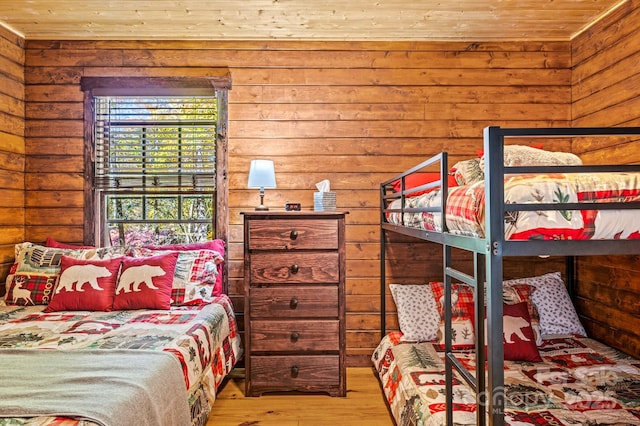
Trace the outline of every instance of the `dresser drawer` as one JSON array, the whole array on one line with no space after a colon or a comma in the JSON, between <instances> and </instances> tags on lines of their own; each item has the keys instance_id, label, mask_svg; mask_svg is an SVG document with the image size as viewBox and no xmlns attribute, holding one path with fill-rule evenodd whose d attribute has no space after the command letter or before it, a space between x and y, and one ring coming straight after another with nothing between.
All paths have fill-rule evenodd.
<instances>
[{"instance_id":1,"label":"dresser drawer","mask_svg":"<svg viewBox=\"0 0 640 426\"><path fill-rule=\"evenodd\" d=\"M338 249L339 245L338 238L338 225L336 220L330 219L297 220L283 219L276 219L274 220L252 221L249 225L249 237L248 248L252 250L256 249L265 250L284 249L288 250L295 249Z\"/></svg>"},{"instance_id":2,"label":"dresser drawer","mask_svg":"<svg viewBox=\"0 0 640 426\"><path fill-rule=\"evenodd\" d=\"M295 351L339 351L339 320L261 320L251 319L250 337L251 339L252 351L257 352L270 351L274 352Z\"/></svg>"},{"instance_id":3,"label":"dresser drawer","mask_svg":"<svg viewBox=\"0 0 640 426\"><path fill-rule=\"evenodd\" d=\"M253 318L263 317L284 318L338 317L338 286L312 286L265 287L250 287L250 311Z\"/></svg>"},{"instance_id":4,"label":"dresser drawer","mask_svg":"<svg viewBox=\"0 0 640 426\"><path fill-rule=\"evenodd\" d=\"M250 274L251 285L266 283L338 283L340 278L339 269L339 252L318 253L302 252L256 252L251 255Z\"/></svg>"},{"instance_id":5,"label":"dresser drawer","mask_svg":"<svg viewBox=\"0 0 640 426\"><path fill-rule=\"evenodd\" d=\"M316 392L320 391L327 392L332 395L339 395L340 372L338 355L325 356L321 355L311 355L307 356L255 356L251 358L250 383L249 395L257 395L269 391L288 391L292 390Z\"/></svg>"}]
</instances>

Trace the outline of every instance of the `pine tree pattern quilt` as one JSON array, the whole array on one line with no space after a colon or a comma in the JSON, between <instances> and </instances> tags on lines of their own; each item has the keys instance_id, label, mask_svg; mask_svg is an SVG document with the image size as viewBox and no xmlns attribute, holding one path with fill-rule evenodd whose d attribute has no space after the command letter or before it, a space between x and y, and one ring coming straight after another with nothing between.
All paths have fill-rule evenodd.
<instances>
[{"instance_id":1,"label":"pine tree pattern quilt","mask_svg":"<svg viewBox=\"0 0 640 426\"><path fill-rule=\"evenodd\" d=\"M133 351L141 349L163 351L171 354L179 360L189 397L192 425L204 425L220 384L242 355L241 341L231 302L227 295L219 295L213 303L194 306L172 306L167 310L87 311L65 311L43 312L47 305L25 306L0 306L0 348L16 348L34 350L97 350L122 349ZM88 424L80 420L51 417L36 418L0 418L0 425L46 425L75 426ZM0 354L0 361L4 368L12 368L4 364Z\"/></svg>"},{"instance_id":2,"label":"pine tree pattern quilt","mask_svg":"<svg viewBox=\"0 0 640 426\"><path fill-rule=\"evenodd\" d=\"M505 424L516 426L541 425L640 425L640 361L589 338L572 335L547 336L539 350L543 362L505 361ZM387 403L398 426L438 426L446 424L444 360L440 346L427 342L419 343L403 341L401 332L392 332L384 337L372 356L372 361L379 378ZM461 380L457 380L454 375L453 397L454 405L454 425L474 425L476 416L475 393ZM475 354L469 351L458 356L470 371L475 371Z\"/></svg>"}]
</instances>

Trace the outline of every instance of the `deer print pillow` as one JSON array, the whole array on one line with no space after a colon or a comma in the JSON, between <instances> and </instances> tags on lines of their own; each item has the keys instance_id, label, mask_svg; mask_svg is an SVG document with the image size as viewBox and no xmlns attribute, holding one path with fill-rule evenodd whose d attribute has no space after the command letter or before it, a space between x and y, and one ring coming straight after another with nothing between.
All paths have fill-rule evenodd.
<instances>
[{"instance_id":1,"label":"deer print pillow","mask_svg":"<svg viewBox=\"0 0 640 426\"><path fill-rule=\"evenodd\" d=\"M84 260L62 255L60 262L60 272L50 301L44 312L85 310L90 311L112 311L115 289L122 258L115 258L103 260Z\"/></svg>"},{"instance_id":2,"label":"deer print pillow","mask_svg":"<svg viewBox=\"0 0 640 426\"><path fill-rule=\"evenodd\" d=\"M92 260L107 259L124 256L124 249L119 247L82 249L47 247L29 242L24 242L15 245L15 262L11 267L6 279L7 293L5 299L7 305L45 305L49 303L60 272L60 264L62 255L79 259Z\"/></svg>"},{"instance_id":3,"label":"deer print pillow","mask_svg":"<svg viewBox=\"0 0 640 426\"><path fill-rule=\"evenodd\" d=\"M474 298L472 288L464 284L452 284L452 294L451 298L452 314L452 347L458 349L473 348L475 345L475 337L473 320L474 306ZM430 283L440 317L440 322L438 334L438 340L441 345L445 344L444 302L445 296L444 287L444 283L440 282L432 282Z\"/></svg>"},{"instance_id":4,"label":"deer print pillow","mask_svg":"<svg viewBox=\"0 0 640 426\"><path fill-rule=\"evenodd\" d=\"M120 275L115 289L114 310L153 309L170 309L172 284L178 256L178 252L171 252L149 257L141 257L137 258L129 257L124 257Z\"/></svg>"}]
</instances>

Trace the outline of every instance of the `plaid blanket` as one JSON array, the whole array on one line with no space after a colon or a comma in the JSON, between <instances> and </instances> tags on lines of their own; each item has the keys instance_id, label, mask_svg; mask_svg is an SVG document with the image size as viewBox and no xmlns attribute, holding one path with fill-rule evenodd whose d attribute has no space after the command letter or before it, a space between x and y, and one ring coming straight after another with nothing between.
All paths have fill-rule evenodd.
<instances>
[{"instance_id":1,"label":"plaid blanket","mask_svg":"<svg viewBox=\"0 0 640 426\"><path fill-rule=\"evenodd\" d=\"M510 175L505 178L504 203L547 203L560 204L584 202L628 202L640 200L640 173L576 174ZM624 210L567 210L506 212L505 217L505 238L513 240L540 239L640 239L640 220L636 210ZM447 201L446 223L451 233L483 238L485 233L485 182L481 181L471 185L454 187L450 189ZM422 229L436 231L442 231L442 218L438 212L400 213L395 212L387 215L389 222ZM405 200L405 208L436 207L440 205L440 190ZM400 200L395 200L388 208L400 208Z\"/></svg>"}]
</instances>

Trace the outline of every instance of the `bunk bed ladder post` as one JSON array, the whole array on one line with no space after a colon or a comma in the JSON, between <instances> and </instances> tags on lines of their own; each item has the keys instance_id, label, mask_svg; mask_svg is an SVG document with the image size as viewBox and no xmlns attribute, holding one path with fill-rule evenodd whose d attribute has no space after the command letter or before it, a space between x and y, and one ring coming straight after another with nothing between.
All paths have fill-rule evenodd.
<instances>
[{"instance_id":1,"label":"bunk bed ladder post","mask_svg":"<svg viewBox=\"0 0 640 426\"><path fill-rule=\"evenodd\" d=\"M491 126L484 129L485 177L485 201L486 205L494 206L494 210L488 208L485 213L485 239L487 243L486 269L487 307L486 313L488 358L487 363L488 382L484 394L484 400L488 409L489 425L494 426L504 426L504 367L502 285L503 274L502 247L504 240L504 135L499 127Z\"/></svg>"},{"instance_id":2,"label":"bunk bed ladder post","mask_svg":"<svg viewBox=\"0 0 640 426\"><path fill-rule=\"evenodd\" d=\"M475 318L474 318L476 338L476 425L480 426L485 426L487 421L484 409L480 409L486 404L486 380L484 367L486 362L485 347L486 340L485 329L485 310L484 306L485 302L485 292L486 268L484 264L486 257L483 253L476 252L474 255L474 272L475 284L474 288L475 292L474 305Z\"/></svg>"},{"instance_id":3,"label":"bunk bed ladder post","mask_svg":"<svg viewBox=\"0 0 640 426\"><path fill-rule=\"evenodd\" d=\"M445 395L446 420L447 426L453 426L453 361L450 356L452 353L452 332L451 325L452 317L451 294L451 275L447 272L452 263L451 254L451 248L448 244L443 244L444 286L444 310L445 316L444 320L445 364L445 386L446 390Z\"/></svg>"},{"instance_id":4,"label":"bunk bed ladder post","mask_svg":"<svg viewBox=\"0 0 640 426\"><path fill-rule=\"evenodd\" d=\"M381 329L381 340L386 334L386 230L381 226L380 231L380 293L381 315L380 319L381 323L380 325ZM380 207L385 206L386 185L380 185ZM385 222L385 208L381 208L380 221L381 225Z\"/></svg>"}]
</instances>

